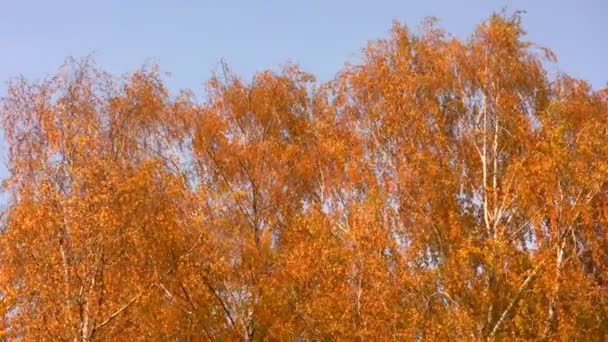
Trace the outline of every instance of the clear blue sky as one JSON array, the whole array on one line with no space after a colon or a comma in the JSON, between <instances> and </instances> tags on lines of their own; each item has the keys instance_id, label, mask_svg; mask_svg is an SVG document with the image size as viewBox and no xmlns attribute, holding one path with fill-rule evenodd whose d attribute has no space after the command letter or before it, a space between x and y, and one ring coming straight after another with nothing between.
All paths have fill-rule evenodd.
<instances>
[{"instance_id":1,"label":"clear blue sky","mask_svg":"<svg viewBox=\"0 0 608 342\"><path fill-rule=\"evenodd\" d=\"M257 70L274 67L288 60L294 61L323 80L331 79L345 61L352 60L368 40L385 36L394 18L415 28L425 16L436 16L447 31L461 38L468 36L479 22L488 17L492 11L523 9L528 12L522 17L530 39L554 50L558 57L557 69L591 82L596 88L606 85L608 78L608 0L532 1L399 1L379 0L371 1L345 0L255 1L121 0L91 1L43 0L39 1L17 0L0 0L0 93L4 94L8 78L21 74L34 79L52 74L67 56L81 57L93 53L99 65L112 72L121 73L133 70L147 61L158 62L163 70L171 72L170 89L189 88L200 94L202 84L223 57L238 74L249 77ZM4 160L4 148L0 148L0 159ZM0 166L0 176L5 173Z\"/></svg>"},{"instance_id":2,"label":"clear blue sky","mask_svg":"<svg viewBox=\"0 0 608 342\"><path fill-rule=\"evenodd\" d=\"M426 16L437 16L448 31L460 37L467 37L477 24L493 11L524 9L524 24L532 40L554 49L559 58L558 69L588 80L596 87L604 86L608 80L608 0L550 1L397 1L380 0L370 1L305 0L295 1L213 1L163 0L134 1L0 0L0 72L1 90L5 90L5 80L20 73L28 77L37 78L53 73L66 56L82 56L93 53L101 66L111 71L120 73L132 70L147 61L159 62L163 70L171 72L170 87L174 89L184 87L199 91L201 84L224 57L237 73L250 75L256 70L274 67L290 59L323 79L330 79L344 62L353 58L368 40L385 36L394 18L414 28Z\"/></svg>"}]
</instances>

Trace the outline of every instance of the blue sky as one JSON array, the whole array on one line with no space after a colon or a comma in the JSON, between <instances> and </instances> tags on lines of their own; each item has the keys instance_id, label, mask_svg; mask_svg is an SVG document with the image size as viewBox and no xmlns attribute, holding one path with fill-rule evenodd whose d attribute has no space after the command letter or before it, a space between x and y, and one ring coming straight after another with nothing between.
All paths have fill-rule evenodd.
<instances>
[{"instance_id":1,"label":"blue sky","mask_svg":"<svg viewBox=\"0 0 608 342\"><path fill-rule=\"evenodd\" d=\"M597 88L606 85L608 77L608 0L551 1L391 1L387 0L363 1L354 0L246 1L189 1L185 0L145 1L128 0L84 1L55 0L51 1L0 0L0 93L4 95L7 79L21 74L35 80L52 74L67 56L83 57L92 53L101 67L116 74L131 71L147 62L155 62L172 75L168 82L170 89L190 88L200 95L203 83L222 57L239 74L249 77L257 70L275 67L289 60L297 63L323 80L331 79L346 61L354 60L368 40L384 37L395 19L414 27L427 16L436 16L447 31L461 38L467 37L478 23L495 11L521 9L528 12L522 17L530 39L555 51L558 57L558 64L552 68L589 81ZM0 158L4 161L4 148L0 148Z\"/></svg>"},{"instance_id":2,"label":"blue sky","mask_svg":"<svg viewBox=\"0 0 608 342\"><path fill-rule=\"evenodd\" d=\"M604 86L608 79L608 0L551 1L391 1L387 0L363 1L312 0L306 1L189 1L185 0L145 1L126 0L120 1L56 1L0 0L0 41L3 48L0 54L0 90L4 91L7 78L21 74L36 79L53 73L67 56L79 57L93 53L99 65L110 71L120 73L132 70L147 62L158 62L163 70L172 73L169 84L172 89L189 88L198 92L210 71L217 68L219 59L225 58L235 72L249 76L256 70L275 67L288 60L299 63L305 70L315 73L322 79L330 79L345 61L353 59L368 40L385 36L394 18L414 28L426 16L437 16L447 31L459 37L467 37L477 24L493 11L522 9L527 11L523 21L531 39L554 50L559 57L558 69L588 80L596 87Z\"/></svg>"}]
</instances>

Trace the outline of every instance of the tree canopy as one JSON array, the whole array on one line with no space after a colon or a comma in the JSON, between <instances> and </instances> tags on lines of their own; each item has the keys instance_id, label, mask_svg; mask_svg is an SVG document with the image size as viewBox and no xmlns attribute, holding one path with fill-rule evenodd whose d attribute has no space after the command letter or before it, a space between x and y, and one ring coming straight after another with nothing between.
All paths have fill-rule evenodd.
<instances>
[{"instance_id":1,"label":"tree canopy","mask_svg":"<svg viewBox=\"0 0 608 342\"><path fill-rule=\"evenodd\" d=\"M207 81L204 100L198 102L190 91L170 95L158 67L145 67L127 75L115 76L97 68L90 59L68 60L55 76L40 82L14 80L2 102L1 118L8 149L9 175L3 183L8 197L0 235L0 308L4 338L20 340L472 340L517 339L606 340L608 332L608 89L595 90L587 83L564 74L548 73L547 64L556 61L551 51L527 41L518 15L495 14L481 24L467 40L455 39L429 19L416 31L396 22L387 37L367 44L361 61L347 66L330 82L317 82L314 76L289 63L279 71L261 71L248 82L225 67Z\"/></svg>"}]
</instances>

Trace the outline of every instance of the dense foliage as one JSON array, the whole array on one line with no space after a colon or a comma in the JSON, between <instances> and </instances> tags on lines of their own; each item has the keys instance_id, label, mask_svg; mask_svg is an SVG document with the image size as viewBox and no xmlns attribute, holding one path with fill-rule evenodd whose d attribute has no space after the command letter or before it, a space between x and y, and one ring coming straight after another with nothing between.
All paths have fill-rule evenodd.
<instances>
[{"instance_id":1,"label":"dense foliage","mask_svg":"<svg viewBox=\"0 0 608 342\"><path fill-rule=\"evenodd\" d=\"M146 68L122 77L105 74L87 60L66 62L55 77L41 82L13 81L2 103L2 123L9 150L8 204L0 237L0 289L4 336L21 340L451 340L520 339L606 340L608 329L608 90L593 90L588 83L563 75L549 75L545 66L554 60L551 52L526 41L518 16L492 15L466 42L453 38L429 21L416 33L397 23L387 38L369 43L360 63L345 67L334 80L323 84L291 64L279 72L263 71L248 83L225 68L208 81L204 100L197 102L190 92L170 95L157 68Z\"/></svg>"}]
</instances>

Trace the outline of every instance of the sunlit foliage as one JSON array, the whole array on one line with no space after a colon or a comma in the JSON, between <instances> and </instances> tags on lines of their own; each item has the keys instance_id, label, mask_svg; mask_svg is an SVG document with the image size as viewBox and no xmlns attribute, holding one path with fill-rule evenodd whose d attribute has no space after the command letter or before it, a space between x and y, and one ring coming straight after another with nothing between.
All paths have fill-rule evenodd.
<instances>
[{"instance_id":1,"label":"sunlit foliage","mask_svg":"<svg viewBox=\"0 0 608 342\"><path fill-rule=\"evenodd\" d=\"M346 66L332 81L323 84L293 64L276 71L261 71L248 82L224 67L206 83L205 99L197 102L189 91L171 95L164 85L163 74L153 66L119 77L102 72L89 60L68 60L55 77L39 82L13 81L2 103L2 123L8 148L9 175L3 184L8 196L0 240L0 288L3 337L19 340L453 340L517 339L605 340L608 335L608 93L566 75L549 74L545 65L556 61L551 51L527 41L518 15L491 15L465 42L452 37L429 19L416 32L396 22L386 38L368 44L359 63Z\"/></svg>"}]
</instances>

